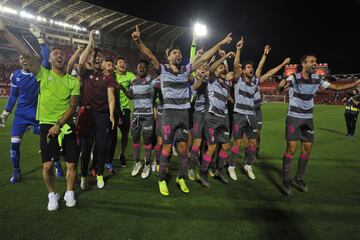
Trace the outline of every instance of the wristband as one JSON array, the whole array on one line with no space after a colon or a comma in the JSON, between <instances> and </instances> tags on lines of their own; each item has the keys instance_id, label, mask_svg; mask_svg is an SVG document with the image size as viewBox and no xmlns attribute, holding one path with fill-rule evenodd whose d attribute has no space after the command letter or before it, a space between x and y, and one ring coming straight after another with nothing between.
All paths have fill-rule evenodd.
<instances>
[{"instance_id":1,"label":"wristband","mask_svg":"<svg viewBox=\"0 0 360 240\"><path fill-rule=\"evenodd\" d=\"M9 116L10 112L9 112L5 110L4 110L2 114L3 115L7 117Z\"/></svg>"},{"instance_id":2,"label":"wristband","mask_svg":"<svg viewBox=\"0 0 360 240\"><path fill-rule=\"evenodd\" d=\"M60 128L61 128L61 124L60 120L58 120L55 125L59 127Z\"/></svg>"}]
</instances>

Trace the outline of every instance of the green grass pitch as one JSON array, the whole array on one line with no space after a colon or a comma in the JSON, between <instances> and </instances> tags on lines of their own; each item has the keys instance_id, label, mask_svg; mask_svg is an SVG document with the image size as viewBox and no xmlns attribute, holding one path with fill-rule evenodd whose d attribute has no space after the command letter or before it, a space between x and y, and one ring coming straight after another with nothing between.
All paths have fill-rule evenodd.
<instances>
[{"instance_id":1,"label":"green grass pitch","mask_svg":"<svg viewBox=\"0 0 360 240\"><path fill-rule=\"evenodd\" d=\"M315 143L305 178L310 190L305 194L293 189L292 197L287 197L279 193L281 164L281 157L285 149L284 126L287 104L263 104L263 123L261 154L262 162L254 166L255 182L249 179L238 169L238 181L225 185L216 180L210 179L211 188L207 189L194 182L187 181L190 191L188 195L182 194L175 183L177 163L173 158L170 163L169 198L162 197L158 191L157 179L153 174L146 180L130 175L133 163L131 159L131 144L127 150L128 168L120 169L118 160L114 161L117 168L117 175L109 178L104 190L97 190L95 179L90 179L91 183L90 190L84 191L76 190L77 206L71 209L65 207L63 199L57 212L47 212L47 191L42 179L38 137L28 133L24 136L21 148L21 157L22 181L14 186L8 182L12 172L11 162L9 156L11 117L6 128L0 130L0 239L207 239L359 239L360 227L360 156L359 152L360 142L359 130L354 140L345 139L344 107L319 105L315 109ZM64 194L66 181L64 177L56 179L57 192ZM293 176L299 154L298 151L291 167ZM1 111L5 103L3 98L0 102Z\"/></svg>"}]
</instances>

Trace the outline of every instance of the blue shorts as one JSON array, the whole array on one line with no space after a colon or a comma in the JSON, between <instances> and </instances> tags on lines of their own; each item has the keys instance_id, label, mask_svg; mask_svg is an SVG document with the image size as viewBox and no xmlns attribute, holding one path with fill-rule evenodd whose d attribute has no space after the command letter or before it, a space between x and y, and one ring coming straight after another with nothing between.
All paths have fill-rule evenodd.
<instances>
[{"instance_id":1,"label":"blue shorts","mask_svg":"<svg viewBox=\"0 0 360 240\"><path fill-rule=\"evenodd\" d=\"M11 132L11 136L21 136L32 127L33 129L33 133L37 135L41 134L40 133L40 126L38 121L34 118L27 118L26 116L22 116L15 114L13 121Z\"/></svg>"}]
</instances>

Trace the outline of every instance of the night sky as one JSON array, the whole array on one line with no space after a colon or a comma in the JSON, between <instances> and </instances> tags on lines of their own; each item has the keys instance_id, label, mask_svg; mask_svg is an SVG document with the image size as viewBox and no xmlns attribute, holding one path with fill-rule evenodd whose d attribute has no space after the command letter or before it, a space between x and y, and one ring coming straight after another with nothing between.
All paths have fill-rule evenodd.
<instances>
[{"instance_id":1,"label":"night sky","mask_svg":"<svg viewBox=\"0 0 360 240\"><path fill-rule=\"evenodd\" d=\"M197 0L161 1L138 0L110 1L90 0L92 3L138 17L163 23L188 27L197 21L207 24L209 35L199 43L207 48L218 41L229 32L233 32L233 43L224 50L235 50L235 44L240 37L244 35L245 43L242 53L242 61L251 60L257 63L263 51L263 46L269 43L272 47L264 70L266 70L280 63L287 57L291 57L293 63L299 63L301 56L307 53L317 54L319 63L328 63L332 73L360 73L360 36L360 0L342 1L331 2L327 1L270 1L250 0L246 1L214 0ZM191 41L191 33L189 32L178 39L177 43L182 49L185 58L188 54Z\"/></svg>"}]
</instances>

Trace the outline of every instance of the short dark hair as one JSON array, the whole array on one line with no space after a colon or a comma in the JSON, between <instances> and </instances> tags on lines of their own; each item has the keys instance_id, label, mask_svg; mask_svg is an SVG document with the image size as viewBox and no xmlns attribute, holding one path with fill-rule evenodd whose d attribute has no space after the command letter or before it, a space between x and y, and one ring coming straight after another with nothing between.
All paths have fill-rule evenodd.
<instances>
[{"instance_id":1,"label":"short dark hair","mask_svg":"<svg viewBox=\"0 0 360 240\"><path fill-rule=\"evenodd\" d=\"M246 67L246 65L250 65L254 66L254 63L251 61L245 61L242 65L242 69L245 69Z\"/></svg>"},{"instance_id":2,"label":"short dark hair","mask_svg":"<svg viewBox=\"0 0 360 240\"><path fill-rule=\"evenodd\" d=\"M119 56L115 59L114 64L116 65L120 59L121 60L123 60L126 64L127 62L127 61L125 57Z\"/></svg>"},{"instance_id":3,"label":"short dark hair","mask_svg":"<svg viewBox=\"0 0 360 240\"><path fill-rule=\"evenodd\" d=\"M303 56L302 55L301 62L301 63L305 63L307 57L312 56L316 58L316 55L314 54L307 54Z\"/></svg>"},{"instance_id":4,"label":"short dark hair","mask_svg":"<svg viewBox=\"0 0 360 240\"><path fill-rule=\"evenodd\" d=\"M56 46L52 48L51 51L52 52L55 50L59 50L64 51L61 47Z\"/></svg>"},{"instance_id":5,"label":"short dark hair","mask_svg":"<svg viewBox=\"0 0 360 240\"><path fill-rule=\"evenodd\" d=\"M100 53L101 53L101 49L99 48L94 48L93 51Z\"/></svg>"},{"instance_id":6,"label":"short dark hair","mask_svg":"<svg viewBox=\"0 0 360 240\"><path fill-rule=\"evenodd\" d=\"M102 54L102 51L98 48L94 48L93 50L94 54L99 55L97 54Z\"/></svg>"},{"instance_id":7,"label":"short dark hair","mask_svg":"<svg viewBox=\"0 0 360 240\"><path fill-rule=\"evenodd\" d=\"M171 46L168 51L169 56L170 54L173 50L177 50L181 51L180 47L175 45L173 46Z\"/></svg>"},{"instance_id":8,"label":"short dark hair","mask_svg":"<svg viewBox=\"0 0 360 240\"><path fill-rule=\"evenodd\" d=\"M216 69L220 67L222 64L226 69L226 66L224 62L221 62L216 68Z\"/></svg>"},{"instance_id":9,"label":"short dark hair","mask_svg":"<svg viewBox=\"0 0 360 240\"><path fill-rule=\"evenodd\" d=\"M149 68L149 61L148 61L145 59L140 59L138 62L138 64L145 64L147 68L148 66Z\"/></svg>"},{"instance_id":10,"label":"short dark hair","mask_svg":"<svg viewBox=\"0 0 360 240\"><path fill-rule=\"evenodd\" d=\"M109 58L107 58L103 61L108 62L109 62L113 63L113 59Z\"/></svg>"}]
</instances>

